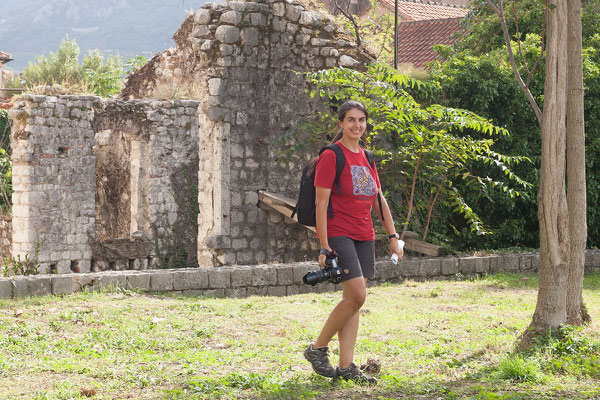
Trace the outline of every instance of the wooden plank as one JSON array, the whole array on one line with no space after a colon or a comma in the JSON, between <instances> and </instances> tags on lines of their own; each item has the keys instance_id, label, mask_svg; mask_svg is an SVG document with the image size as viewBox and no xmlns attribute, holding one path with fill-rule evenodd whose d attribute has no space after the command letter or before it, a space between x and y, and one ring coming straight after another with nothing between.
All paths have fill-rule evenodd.
<instances>
[{"instance_id":1,"label":"wooden plank","mask_svg":"<svg viewBox=\"0 0 600 400\"><path fill-rule=\"evenodd\" d=\"M425 242L419 240L413 239L405 239L405 248L413 251L428 255L435 256L440 256L444 255L444 250L442 247Z\"/></svg>"},{"instance_id":2,"label":"wooden plank","mask_svg":"<svg viewBox=\"0 0 600 400\"><path fill-rule=\"evenodd\" d=\"M264 202L259 202L258 204L259 208L263 209L267 211L277 212L283 214L286 218L291 219L296 222L298 222L296 216L293 218L290 217L291 213L286 207L280 205L272 204L268 204ZM307 226L301 224L303 227L316 233L316 228Z\"/></svg>"},{"instance_id":3,"label":"wooden plank","mask_svg":"<svg viewBox=\"0 0 600 400\"><path fill-rule=\"evenodd\" d=\"M295 208L296 200L283 196L264 191L265 190L258 190L259 200L266 201L273 204L277 204L278 203L287 207L291 209Z\"/></svg>"}]
</instances>

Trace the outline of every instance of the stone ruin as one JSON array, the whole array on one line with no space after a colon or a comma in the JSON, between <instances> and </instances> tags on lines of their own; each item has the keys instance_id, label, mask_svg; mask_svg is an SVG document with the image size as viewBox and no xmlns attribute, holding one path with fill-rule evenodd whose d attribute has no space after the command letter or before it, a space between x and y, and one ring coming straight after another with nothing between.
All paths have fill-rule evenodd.
<instances>
[{"instance_id":1,"label":"stone ruin","mask_svg":"<svg viewBox=\"0 0 600 400\"><path fill-rule=\"evenodd\" d=\"M211 267L225 265L285 262L312 259L318 246L313 234L284 216L259 209L257 191L261 189L295 198L301 166L277 163L270 142L302 120L313 116L323 105L304 91L308 86L300 72L339 66L362 68L374 59L325 13L309 9L295 1L267 0L254 2L231 2L225 5L208 4L187 17L174 36L176 47L157 55L127 78L120 99L104 99L92 96L49 95L23 95L9 112L12 119L13 178L12 257L36 254L43 272L63 273L146 268L168 265ZM175 100L178 96L194 100Z\"/></svg>"}]
</instances>

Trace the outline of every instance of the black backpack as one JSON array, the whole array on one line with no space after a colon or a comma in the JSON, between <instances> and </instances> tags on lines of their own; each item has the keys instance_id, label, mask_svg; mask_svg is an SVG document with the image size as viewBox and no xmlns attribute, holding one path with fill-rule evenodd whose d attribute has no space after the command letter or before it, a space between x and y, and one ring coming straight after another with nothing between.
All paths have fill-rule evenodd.
<instances>
[{"instance_id":1,"label":"black backpack","mask_svg":"<svg viewBox=\"0 0 600 400\"><path fill-rule=\"evenodd\" d=\"M301 178L299 194L297 203L291 215L292 220L297 214L298 222L306 226L316 226L316 192L314 184L314 172L310 174L308 172L311 165L307 165L304 169ZM327 149L334 151L336 158L336 172L334 182L337 188L337 192L341 194L339 179L345 166L345 158L342 148L336 143L323 147L318 154L320 155ZM371 151L364 149L365 154L369 165L374 169L374 155ZM332 202L330 197L328 208L328 218L333 218ZM378 192L378 199L381 210L381 199Z\"/></svg>"}]
</instances>

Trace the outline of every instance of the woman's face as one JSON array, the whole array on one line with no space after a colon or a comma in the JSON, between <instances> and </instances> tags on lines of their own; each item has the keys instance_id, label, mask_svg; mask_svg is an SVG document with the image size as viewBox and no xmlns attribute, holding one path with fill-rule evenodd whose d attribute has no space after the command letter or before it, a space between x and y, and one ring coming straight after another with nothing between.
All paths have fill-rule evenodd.
<instances>
[{"instance_id":1,"label":"woman's face","mask_svg":"<svg viewBox=\"0 0 600 400\"><path fill-rule=\"evenodd\" d=\"M364 112L358 109L349 109L345 114L343 121L338 121L339 125L343 132L343 136L354 139L359 140L366 130L367 126L367 120L366 116Z\"/></svg>"}]
</instances>

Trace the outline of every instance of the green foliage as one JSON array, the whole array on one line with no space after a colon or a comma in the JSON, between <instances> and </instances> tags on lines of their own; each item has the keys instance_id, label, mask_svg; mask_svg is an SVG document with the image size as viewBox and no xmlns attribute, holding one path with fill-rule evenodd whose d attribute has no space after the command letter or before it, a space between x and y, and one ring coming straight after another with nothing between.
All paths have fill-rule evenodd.
<instances>
[{"instance_id":1,"label":"green foliage","mask_svg":"<svg viewBox=\"0 0 600 400\"><path fill-rule=\"evenodd\" d=\"M539 171L541 147L541 133L533 111L514 78L505 49L496 49L478 57L465 52L455 53L442 63L431 64L430 81L440 89L430 94L428 99L452 107L467 108L507 129L512 135L499 137L495 145L499 152L509 155L525 154L532 161L535 168L524 164L513 166L514 172L525 180L532 183L532 187L521 192L525 195L513 201L493 193L491 202L476 202L474 196L465 195L470 204L477 204L476 208L484 223L495 228L495 234L484 237L473 235L457 221L456 227L460 234L457 244L461 249L482 248L492 249L513 246L522 246L535 248L539 246L536 199L539 182ZM587 38L592 47L585 47L583 57L586 148L588 247L596 246L600 237L600 178L600 34ZM520 45L521 53L516 54L517 63L525 79L528 75L522 63L526 60L530 70L539 56L541 37L530 33ZM530 77L529 86L539 105L543 103L544 78L544 60L540 59L536 69ZM512 47L519 48L515 42Z\"/></svg>"},{"instance_id":2,"label":"green foliage","mask_svg":"<svg viewBox=\"0 0 600 400\"><path fill-rule=\"evenodd\" d=\"M122 85L123 79L123 62L119 56L109 56L104 63L104 57L98 49L89 51L87 55L83 57L83 61L80 70L82 72L84 79L89 85L93 93L103 97L107 97L118 93Z\"/></svg>"},{"instance_id":3,"label":"green foliage","mask_svg":"<svg viewBox=\"0 0 600 400\"><path fill-rule=\"evenodd\" d=\"M430 80L440 86L439 90L429 96L429 101L435 101L450 107L466 108L488 119L510 131L512 135L503 135L497 138L495 148L497 152L511 156L526 155L533 163L521 163L513 166L513 172L533 185L522 190L522 196L512 199L501 193L489 193L488 201L482 202L474 193L465 192L464 196L482 217L485 224L494 228L494 234L484 237L473 235L461 221L454 219L451 224L445 227L448 233L456 231L460 233L454 242L456 248L463 250L478 248L504 248L512 246L538 247L536 195L539 180L538 171L540 160L541 136L535 115L517 84L509 65L499 52L477 57L463 53L454 55L442 64L433 64L430 73ZM475 173L486 173L499 180L497 173L490 169L473 166ZM531 79L534 86L543 85L542 79L537 74Z\"/></svg>"},{"instance_id":4,"label":"green foliage","mask_svg":"<svg viewBox=\"0 0 600 400\"><path fill-rule=\"evenodd\" d=\"M510 198L519 197L521 192L508 184L527 189L530 185L512 172L512 166L528 160L524 157L515 156L507 157L491 149L496 137L508 135L506 130L467 110L442 106L438 104L423 106L410 94L409 90L427 93L434 91L431 84L420 82L381 64L374 64L364 73L350 69L340 68L309 73L307 77L314 86L310 96L319 96L332 105L337 104L346 99L353 99L362 102L369 112L371 128L366 138L367 143L378 157L380 178L396 215L403 215L404 224L414 231L427 235L430 222L436 217L445 216L444 225L448 220L448 213L436 212L435 206L438 201L444 208L462 216L472 232L479 235L490 233L478 214L465 198L465 192L476 193L478 199L489 198L491 192L500 191ZM316 120L302 124L279 139L278 144L286 147L285 157L301 156L315 148L315 143L323 143L323 134L336 126L336 118L329 113L320 113ZM475 173L474 165L480 166L483 174ZM485 170L496 171L497 178L493 178ZM414 197L414 210L411 201Z\"/></svg>"},{"instance_id":5,"label":"green foliage","mask_svg":"<svg viewBox=\"0 0 600 400\"><path fill-rule=\"evenodd\" d=\"M540 382L544 380L544 376L542 372L539 364L536 360L522 357L520 354L513 354L503 359L498 366L499 377L503 379L524 382Z\"/></svg>"},{"instance_id":6,"label":"green foliage","mask_svg":"<svg viewBox=\"0 0 600 400\"><path fill-rule=\"evenodd\" d=\"M35 63L30 62L21 75L21 79L26 87L33 87L39 85L46 85L59 84L69 91L91 93L101 96L106 97L119 93L125 75L124 66L130 71L145 63L146 59L139 56L125 62L117 55L105 56L98 50L90 50L83 58L79 65L80 49L76 41L67 37L61 43L57 51L46 56L38 56Z\"/></svg>"},{"instance_id":7,"label":"green foliage","mask_svg":"<svg viewBox=\"0 0 600 400\"><path fill-rule=\"evenodd\" d=\"M146 57L137 55L133 58L129 59L125 62L125 66L128 74L133 72L138 68L139 68L147 63L148 59Z\"/></svg>"},{"instance_id":8,"label":"green foliage","mask_svg":"<svg viewBox=\"0 0 600 400\"><path fill-rule=\"evenodd\" d=\"M505 46L505 41L500 22L485 0L473 0L470 4L471 11L463 22L463 26L467 32L464 39L457 43L457 47L461 50L469 50L474 54L481 55ZM545 7L545 0L509 0L503 2L506 22L512 39L516 38L517 25L519 32L519 39L523 40L527 34L532 33L542 35Z\"/></svg>"},{"instance_id":9,"label":"green foliage","mask_svg":"<svg viewBox=\"0 0 600 400\"><path fill-rule=\"evenodd\" d=\"M6 277L13 275L35 275L39 274L40 266L38 262L38 256L40 249L41 243L37 242L33 255L30 259L30 254L26 254L22 260L19 254L16 258L11 256L4 259L4 264L0 268L3 276Z\"/></svg>"},{"instance_id":10,"label":"green foliage","mask_svg":"<svg viewBox=\"0 0 600 400\"><path fill-rule=\"evenodd\" d=\"M10 210L12 190L12 164L10 152L10 122L7 110L0 110L0 213L6 213Z\"/></svg>"},{"instance_id":11,"label":"green foliage","mask_svg":"<svg viewBox=\"0 0 600 400\"><path fill-rule=\"evenodd\" d=\"M505 40L499 19L494 13L485 0L472 0L469 5L470 12L463 22L464 38L455 45L459 51L465 50L475 55L483 55L498 49L505 48ZM546 0L505 0L503 2L505 17L511 40L524 40L530 33L542 37L544 26L544 16L546 9ZM593 37L600 30L600 0L582 0L582 32L584 48L589 46ZM514 50L518 54L518 45Z\"/></svg>"},{"instance_id":12,"label":"green foliage","mask_svg":"<svg viewBox=\"0 0 600 400\"><path fill-rule=\"evenodd\" d=\"M365 42L365 46L372 51L378 61L390 64L393 60L394 17L392 13L384 12L379 12L379 0L369 0L370 5L369 12L359 18L356 14L353 17L357 23L359 36ZM355 27L349 19L341 13L336 18L337 22L343 25L349 32L355 32ZM349 6L351 2L343 2L342 4Z\"/></svg>"},{"instance_id":13,"label":"green foliage","mask_svg":"<svg viewBox=\"0 0 600 400\"><path fill-rule=\"evenodd\" d=\"M539 353L542 365L545 370L551 373L564 374L589 377L596 379L600 378L600 343L591 341L587 336L583 334L581 327L565 325L554 330L549 329L544 335L537 337L534 349L536 353Z\"/></svg>"}]
</instances>

